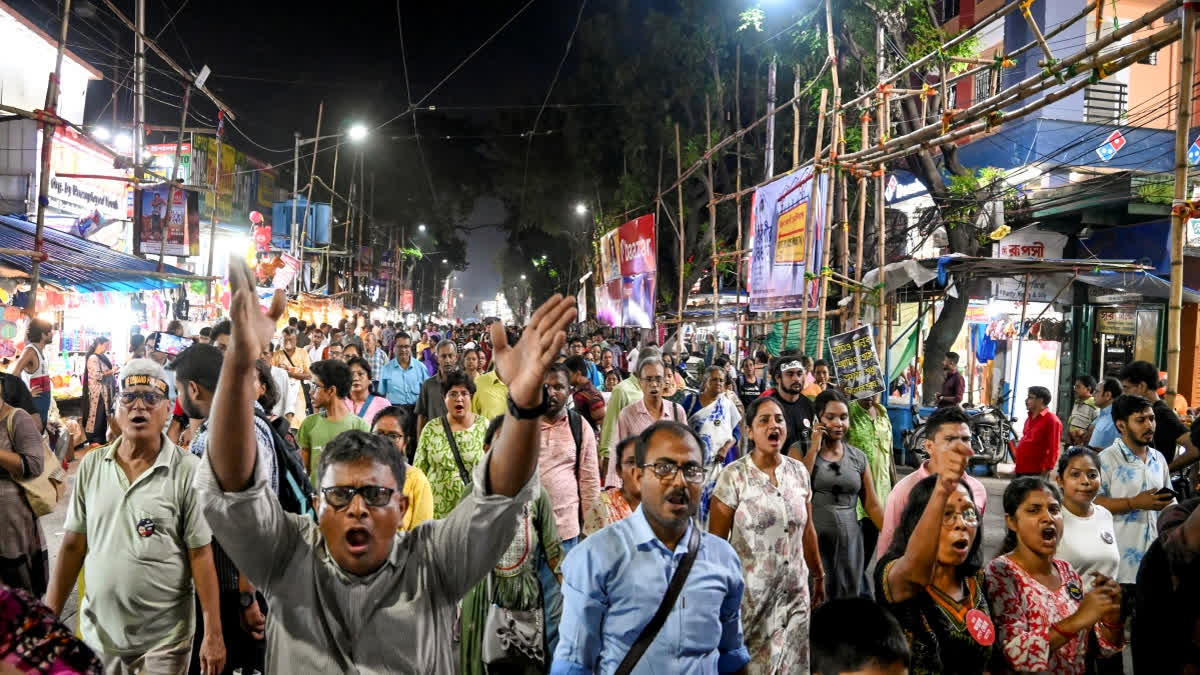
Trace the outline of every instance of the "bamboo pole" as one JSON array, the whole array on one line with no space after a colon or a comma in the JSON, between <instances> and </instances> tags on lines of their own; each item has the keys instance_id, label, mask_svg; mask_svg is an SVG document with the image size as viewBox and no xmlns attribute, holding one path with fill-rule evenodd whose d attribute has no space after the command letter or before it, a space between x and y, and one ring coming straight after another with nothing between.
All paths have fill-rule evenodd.
<instances>
[{"instance_id":1,"label":"bamboo pole","mask_svg":"<svg viewBox=\"0 0 1200 675\"><path fill-rule=\"evenodd\" d=\"M830 124L830 158L826 168L827 180L827 193L823 223L824 229L820 250L821 265L819 271L818 314L816 353L815 358L820 358L824 351L826 308L828 301L829 279L825 271L830 265L832 243L836 190L838 169L837 162L839 139L839 130L838 118L835 112ZM840 101L840 88L834 88L833 111L838 110ZM826 0L827 10L830 0Z\"/></svg>"},{"instance_id":2,"label":"bamboo pole","mask_svg":"<svg viewBox=\"0 0 1200 675\"><path fill-rule=\"evenodd\" d=\"M1180 204L1187 199L1187 178L1189 165L1186 155L1193 108L1195 29L1195 3L1188 2L1184 4L1180 66L1179 102L1176 121L1174 195L1174 204ZM1181 207L1173 210L1173 226L1171 231L1170 288L1167 328L1167 367L1168 391L1178 391L1181 343L1182 296L1184 267L1183 256L1184 230L1187 224L1189 208Z\"/></svg>"},{"instance_id":3,"label":"bamboo pole","mask_svg":"<svg viewBox=\"0 0 1200 675\"><path fill-rule=\"evenodd\" d=\"M885 267L886 263L885 242L884 184L885 172L885 166L882 162L876 165L875 186L875 222L877 230L877 256L878 278L878 310L876 314L876 327L875 334L877 347L882 341L885 310ZM881 93L877 96L877 110L878 120L877 133L880 145L883 144L888 126L886 96ZM877 351L882 356L886 359L887 351Z\"/></svg>"},{"instance_id":4,"label":"bamboo pole","mask_svg":"<svg viewBox=\"0 0 1200 675\"><path fill-rule=\"evenodd\" d=\"M1023 3L1021 7L1021 12L1035 39L1041 47L1046 57L1046 62L1050 63L1054 61L1054 56L1041 31L1031 13L1028 5Z\"/></svg>"},{"instance_id":5,"label":"bamboo pole","mask_svg":"<svg viewBox=\"0 0 1200 675\"><path fill-rule=\"evenodd\" d=\"M216 142L215 163L211 198L212 204L209 237L209 251L206 274L211 277L213 268L215 247L215 238L218 221L218 205L220 190L220 159L222 147L222 137L220 133L215 135ZM215 301L213 284L209 283L209 302ZM218 110L218 119L223 121L223 111ZM218 123L218 132L222 131L222 124Z\"/></svg>"},{"instance_id":6,"label":"bamboo pole","mask_svg":"<svg viewBox=\"0 0 1200 675\"><path fill-rule=\"evenodd\" d=\"M849 278L849 222L848 199L848 182L846 170L839 171L840 181L839 191L841 204L839 221L841 229L840 263L841 275L845 278ZM838 134L841 140L840 153L844 154L846 150L844 124L843 116L839 112L838 117L839 127L842 131ZM843 332L848 328L844 319L842 326ZM838 294L844 296L845 292Z\"/></svg>"},{"instance_id":7,"label":"bamboo pole","mask_svg":"<svg viewBox=\"0 0 1200 675\"><path fill-rule=\"evenodd\" d=\"M707 164L708 192L709 202L708 206L712 256L711 271L711 278L713 309L713 328L714 334L719 318L719 306L717 258L716 217L716 206L714 202L714 191L712 159L710 154ZM712 141L711 114L710 97L706 94L706 145L711 151Z\"/></svg>"},{"instance_id":8,"label":"bamboo pole","mask_svg":"<svg viewBox=\"0 0 1200 675\"><path fill-rule=\"evenodd\" d=\"M42 126L42 140L38 196L36 211L34 247L39 254L32 258L32 280L27 312L32 317L36 311L36 303L40 278L40 265L43 258L42 250L45 215L48 200L53 138L57 127L53 122L44 122ZM59 98L63 56L67 40L71 6L70 0L64 0L59 39L57 43L55 69L49 76L46 97L45 110L53 119L57 118L57 107Z\"/></svg>"},{"instance_id":9,"label":"bamboo pole","mask_svg":"<svg viewBox=\"0 0 1200 675\"><path fill-rule=\"evenodd\" d=\"M741 274L742 268L740 252L743 246L742 200L739 196L736 200L737 238L735 248L739 252L735 262L735 293L736 303L740 308ZM741 46L739 42L736 49L735 92L732 101L734 106L735 128L741 129L740 94ZM738 194L742 189L742 159L741 154L742 144L740 136L736 142L735 154L736 158L736 168L735 189Z\"/></svg>"},{"instance_id":10,"label":"bamboo pole","mask_svg":"<svg viewBox=\"0 0 1200 675\"><path fill-rule=\"evenodd\" d=\"M682 325L683 318L683 300L685 249L684 242L684 213L682 189L682 166L680 132L679 122L674 125L676 153L677 182L676 186L678 194L678 211L679 217L677 229L679 249L678 268L678 293L677 297L678 317ZM676 363L680 363L682 340L681 333L676 339Z\"/></svg>"},{"instance_id":11,"label":"bamboo pole","mask_svg":"<svg viewBox=\"0 0 1200 675\"><path fill-rule=\"evenodd\" d=\"M793 133L792 156L792 170L795 170L799 165L800 146L799 143L800 136L799 113L800 77L800 73L799 64L794 65L794 77L792 107L793 113Z\"/></svg>"},{"instance_id":12,"label":"bamboo pole","mask_svg":"<svg viewBox=\"0 0 1200 675\"><path fill-rule=\"evenodd\" d=\"M828 90L822 88L820 96L820 102L818 110L818 120L813 161L812 186L810 191L809 206L806 213L806 239L813 228L815 219L814 197L818 194L817 189L819 182L819 166L822 148L822 138L825 124L826 108L828 101ZM804 277L801 296L801 308L800 347L802 353L806 348L809 300L811 284L808 279Z\"/></svg>"}]
</instances>

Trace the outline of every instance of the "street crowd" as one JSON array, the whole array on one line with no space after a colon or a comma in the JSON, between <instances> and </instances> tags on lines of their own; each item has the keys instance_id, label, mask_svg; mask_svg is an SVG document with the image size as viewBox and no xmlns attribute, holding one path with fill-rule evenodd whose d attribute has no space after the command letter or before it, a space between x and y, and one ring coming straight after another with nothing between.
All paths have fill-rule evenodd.
<instances>
[{"instance_id":1,"label":"street crowd","mask_svg":"<svg viewBox=\"0 0 1200 675\"><path fill-rule=\"evenodd\" d=\"M172 356L151 339L118 368L99 339L88 356L87 439L67 502L66 533L52 571L43 533L20 482L57 458L46 454L37 370L48 325L30 324L33 353L0 378L0 501L0 672L72 673L810 673L1122 673L1131 661L1137 673L1182 673L1200 668L1196 571L1200 571L1200 500L1171 476L1200 458L1199 438L1158 395L1158 371L1138 361L1100 382L1082 376L1067 425L1049 410L1050 392L1033 386L1025 402L1029 415L1001 505L1006 531L1001 551L984 554L981 529L988 493L971 471L972 433L954 353L946 358L946 381L925 427L926 462L900 479L893 458L892 425L880 396L850 401L839 389L827 362L796 352L751 354L735 365L715 341L678 348L702 373L696 387L669 347L619 342L603 331L574 336L575 299L554 297L522 326L411 328L361 319L310 327L292 317L282 331L282 295L264 313L246 267L234 265L231 316L201 333L193 346ZM78 596L78 626L58 620L73 592Z\"/></svg>"}]
</instances>

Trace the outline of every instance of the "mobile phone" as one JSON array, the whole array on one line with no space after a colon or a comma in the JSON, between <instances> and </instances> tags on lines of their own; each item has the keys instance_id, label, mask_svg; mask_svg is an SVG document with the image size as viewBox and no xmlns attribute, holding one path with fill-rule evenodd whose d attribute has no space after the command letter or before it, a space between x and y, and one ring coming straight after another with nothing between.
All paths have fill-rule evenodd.
<instances>
[{"instance_id":1,"label":"mobile phone","mask_svg":"<svg viewBox=\"0 0 1200 675\"><path fill-rule=\"evenodd\" d=\"M193 344L194 340L191 338L176 336L170 333L159 333L156 346L156 350L175 356L182 352Z\"/></svg>"},{"instance_id":2,"label":"mobile phone","mask_svg":"<svg viewBox=\"0 0 1200 675\"><path fill-rule=\"evenodd\" d=\"M1178 493L1171 489L1166 487L1162 487L1158 492L1157 490L1156 495L1168 495L1174 499L1178 499Z\"/></svg>"}]
</instances>

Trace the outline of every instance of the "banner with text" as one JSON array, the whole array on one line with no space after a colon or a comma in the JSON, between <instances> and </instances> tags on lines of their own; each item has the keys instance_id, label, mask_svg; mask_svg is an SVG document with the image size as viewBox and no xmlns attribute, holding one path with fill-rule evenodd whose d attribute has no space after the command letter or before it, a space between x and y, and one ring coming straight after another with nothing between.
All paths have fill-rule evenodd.
<instances>
[{"instance_id":1,"label":"banner with text","mask_svg":"<svg viewBox=\"0 0 1200 675\"><path fill-rule=\"evenodd\" d=\"M162 249L163 255L180 256L199 256L199 213L197 192L175 188L173 195L173 202L168 209L169 187L167 183L142 187L141 221L138 225L135 240L135 254L156 255L160 253L160 238L165 231L165 242Z\"/></svg>"},{"instance_id":2,"label":"banner with text","mask_svg":"<svg viewBox=\"0 0 1200 675\"><path fill-rule=\"evenodd\" d=\"M596 308L598 321L604 325L649 328L654 323L656 295L656 238L654 215L648 214L626 223L602 236L600 240L600 266L596 283Z\"/></svg>"},{"instance_id":3,"label":"banner with text","mask_svg":"<svg viewBox=\"0 0 1200 675\"><path fill-rule=\"evenodd\" d=\"M1068 239L1066 235L1042 230L1036 227L1027 227L1013 232L993 245L994 257L1009 259L1061 259ZM1029 276L1029 300L1033 302L1050 302L1057 296L1060 302L1070 302L1071 298L1062 289L1072 281L1072 274L1039 274ZM1025 298L1025 276L993 280L993 296L997 299L1023 302Z\"/></svg>"},{"instance_id":4,"label":"banner with text","mask_svg":"<svg viewBox=\"0 0 1200 675\"><path fill-rule=\"evenodd\" d=\"M874 345L872 327L867 324L851 331L829 337L828 342L837 378L847 396L854 399L864 399L885 391L882 368Z\"/></svg>"},{"instance_id":5,"label":"banner with text","mask_svg":"<svg viewBox=\"0 0 1200 675\"><path fill-rule=\"evenodd\" d=\"M819 253L825 227L824 198L827 182L826 176L819 176L814 190L812 167L807 167L789 174L755 191L751 217L751 258L749 283L751 311L758 312L799 309L807 303L810 309L816 308L817 282L815 278L819 271ZM814 278L806 281L806 272Z\"/></svg>"}]
</instances>

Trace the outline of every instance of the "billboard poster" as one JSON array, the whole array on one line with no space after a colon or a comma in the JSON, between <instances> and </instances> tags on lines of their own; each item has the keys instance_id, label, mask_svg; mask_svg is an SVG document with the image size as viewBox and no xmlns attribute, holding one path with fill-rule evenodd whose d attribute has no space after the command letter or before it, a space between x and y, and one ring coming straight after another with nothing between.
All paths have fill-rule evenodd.
<instances>
[{"instance_id":1,"label":"billboard poster","mask_svg":"<svg viewBox=\"0 0 1200 675\"><path fill-rule=\"evenodd\" d=\"M141 218L135 239L135 253L155 255L161 251L164 255L181 256L199 256L199 206L197 193L176 188L171 196L173 201L168 208L169 184L163 183L142 188ZM165 243L160 243L160 237L165 230Z\"/></svg>"},{"instance_id":2,"label":"billboard poster","mask_svg":"<svg viewBox=\"0 0 1200 675\"><path fill-rule=\"evenodd\" d=\"M656 297L656 236L654 216L649 214L632 220L605 234L600 240L600 268L596 286L596 314L598 322L610 326L651 328L654 322Z\"/></svg>"},{"instance_id":3,"label":"billboard poster","mask_svg":"<svg viewBox=\"0 0 1200 675\"><path fill-rule=\"evenodd\" d=\"M273 277L273 288L278 289L287 289L298 275L301 264L301 260L285 253L280 256L282 265L277 268Z\"/></svg>"},{"instance_id":4,"label":"billboard poster","mask_svg":"<svg viewBox=\"0 0 1200 675\"><path fill-rule=\"evenodd\" d=\"M146 145L144 149L150 156L150 166L157 173L168 178L172 175L175 158L176 144L172 143ZM190 184L191 170L192 144L186 142L181 144L178 170L176 174L177 178L185 184Z\"/></svg>"},{"instance_id":5,"label":"billboard poster","mask_svg":"<svg viewBox=\"0 0 1200 675\"><path fill-rule=\"evenodd\" d=\"M1042 230L1036 227L1027 227L1011 233L993 245L994 257L1012 259L1062 259L1068 235ZM1049 303L1056 298L1063 300L1064 287L1070 284L1073 277L1069 274L1043 274L1029 276L1029 301ZM1022 302L1025 298L1025 277L1021 276L1014 278L1002 278L993 280L993 296L998 299Z\"/></svg>"},{"instance_id":6,"label":"billboard poster","mask_svg":"<svg viewBox=\"0 0 1200 675\"><path fill-rule=\"evenodd\" d=\"M51 174L49 182L48 203L51 213L72 216L72 222L59 219L47 220L56 229L66 229L77 236L87 237L115 221L129 218L127 195L128 184L124 179L127 172L113 168L113 158L72 129L60 127L56 129L51 151ZM111 176L113 180L98 178L79 178L63 174Z\"/></svg>"},{"instance_id":7,"label":"billboard poster","mask_svg":"<svg viewBox=\"0 0 1200 675\"><path fill-rule=\"evenodd\" d=\"M577 312L577 323L584 323L587 319L587 313L586 292L587 288L586 284L581 287L576 296Z\"/></svg>"},{"instance_id":8,"label":"billboard poster","mask_svg":"<svg viewBox=\"0 0 1200 675\"><path fill-rule=\"evenodd\" d=\"M828 337L828 343L837 378L847 396L856 399L868 398L886 390L883 378L883 369L875 349L871 325L863 325L851 331Z\"/></svg>"},{"instance_id":9,"label":"billboard poster","mask_svg":"<svg viewBox=\"0 0 1200 675\"><path fill-rule=\"evenodd\" d=\"M812 167L805 167L756 190L752 210L751 257L749 283L751 311L759 312L800 309L807 303L810 309L815 309L818 283L815 279L821 263L817 254L820 249L825 223L824 207L827 179L824 175L818 176L815 190ZM806 273L815 278L806 280Z\"/></svg>"}]
</instances>

